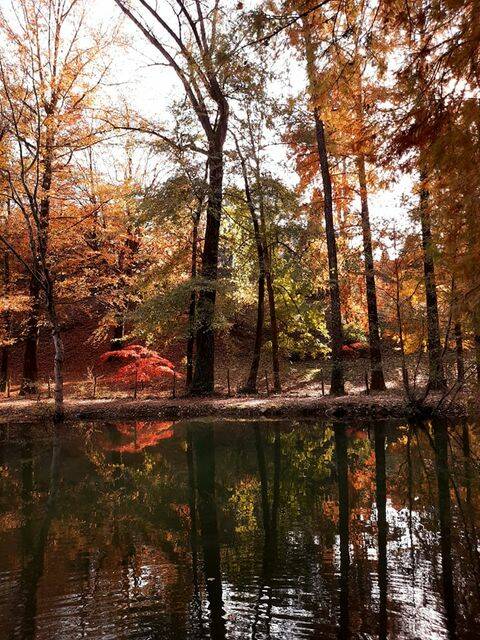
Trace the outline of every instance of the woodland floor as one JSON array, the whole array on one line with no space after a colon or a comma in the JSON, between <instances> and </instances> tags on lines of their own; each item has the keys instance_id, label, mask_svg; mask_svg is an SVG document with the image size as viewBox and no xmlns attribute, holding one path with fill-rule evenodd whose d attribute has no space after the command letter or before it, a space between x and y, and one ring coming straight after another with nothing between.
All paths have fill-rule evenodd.
<instances>
[{"instance_id":1,"label":"woodland floor","mask_svg":"<svg viewBox=\"0 0 480 640\"><path fill-rule=\"evenodd\" d=\"M278 395L255 397L230 397L220 396L202 399L194 398L152 398L144 397L136 400L120 397L91 399L71 398L66 399L66 420L80 419L87 420L131 420L180 419L213 416L221 418L235 418L242 419L268 417L300 418L305 417L366 418L412 418L419 415L398 390L379 393L343 396L337 398L316 394L304 394L286 393ZM33 399L27 400L15 398L0 401L0 423L21 422L49 419L53 411L53 401L48 399ZM471 394L457 394L454 401L444 400L438 395L430 394L423 406L422 416L433 414L448 417L461 417L476 412L475 403Z\"/></svg>"},{"instance_id":2,"label":"woodland floor","mask_svg":"<svg viewBox=\"0 0 480 640\"><path fill-rule=\"evenodd\" d=\"M216 396L209 399L183 398L183 380L177 380L177 398L173 400L171 382L165 387L151 387L139 389L137 401L132 399L132 390L121 386L114 388L98 379L94 398L92 371L100 353L108 348L107 344L100 344L93 348L87 340L93 329L86 322L65 335L66 358L65 379L66 413L68 419L174 419L214 415L227 418L324 416L351 417L409 417L414 411L401 390L401 370L398 353L384 354L384 369L388 388L386 392L365 395L365 377L370 365L365 357L345 361L346 396L334 398L322 394L322 389L328 395L329 368L327 363L316 360L292 362L285 359L281 364L283 393L267 396L266 377L271 390L273 383L268 353L262 360L259 377L259 395L254 397L236 396L236 390L242 386L248 372L251 342L241 339L219 345L216 361ZM53 401L48 398L48 384L53 358L50 340L42 339L40 351L40 395L34 398L20 399L18 393L22 355L20 347L12 355L12 382L9 398L0 396L0 423L34 420L50 417L53 410ZM430 393L425 404L426 412L434 410L443 415L464 415L473 411L478 403L478 388L468 384L464 394L452 394L444 400L439 396ZM426 381L426 361L413 356L409 365L420 390ZM161 352L175 362L181 362L184 345L178 344L178 354L174 349ZM446 365L449 380L455 380L454 354L447 354ZM227 378L230 378L230 398L228 392Z\"/></svg>"}]
</instances>

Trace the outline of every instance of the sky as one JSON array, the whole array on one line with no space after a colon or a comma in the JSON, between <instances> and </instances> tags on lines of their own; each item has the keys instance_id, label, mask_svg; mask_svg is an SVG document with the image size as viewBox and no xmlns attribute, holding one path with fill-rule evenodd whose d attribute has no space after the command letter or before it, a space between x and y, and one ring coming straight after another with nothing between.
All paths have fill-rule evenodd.
<instances>
[{"instance_id":1,"label":"sky","mask_svg":"<svg viewBox=\"0 0 480 640\"><path fill-rule=\"evenodd\" d=\"M166 113L173 98L181 95L182 88L174 72L164 66L155 65L160 61L160 56L151 45L141 38L133 25L125 23L124 28L130 44L126 59L116 66L115 72L124 84L118 90L133 103L140 112L157 119ZM374 226L380 226L394 224L401 228L406 227L408 220L408 211L403 201L406 195L411 193L413 180L408 176L404 176L389 189L370 195L370 213ZM304 70L300 62L292 58L285 63L292 92L300 91L304 84ZM98 19L108 22L119 18L120 13L113 0L96 0L98 7ZM281 164L285 163L285 156L281 146L275 148ZM284 178L294 186L296 180L290 172L284 172ZM252 7L255 0L251 0Z\"/></svg>"},{"instance_id":2,"label":"sky","mask_svg":"<svg viewBox=\"0 0 480 640\"><path fill-rule=\"evenodd\" d=\"M89 22L94 26L103 25L107 30L121 21L125 47L119 50L113 60L109 90L113 103L120 98L141 115L168 124L168 109L173 100L183 95L183 88L173 70L164 65L160 55L154 48L123 15L113 0L93 0L94 11L89 15ZM405 176L389 189L370 195L370 211L374 227L381 227L395 223L400 228L407 224L408 212L402 200L406 194L411 193L412 182L410 177ZM305 76L302 62L291 57L283 62L291 92L295 93L303 89ZM280 172L285 181L295 186L296 178L294 170L280 168L286 164L286 153L284 148L273 141L272 161L276 168L275 173ZM0 0L0 9L11 12L12 0ZM278 89L280 94L284 94L284 86ZM249 0L252 7L258 0Z\"/></svg>"}]
</instances>

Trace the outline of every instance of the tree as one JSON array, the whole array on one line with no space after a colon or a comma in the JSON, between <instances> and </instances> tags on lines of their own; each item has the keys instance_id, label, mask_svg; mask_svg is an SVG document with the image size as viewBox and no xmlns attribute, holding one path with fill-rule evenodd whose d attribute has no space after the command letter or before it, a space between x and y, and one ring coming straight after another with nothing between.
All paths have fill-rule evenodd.
<instances>
[{"instance_id":1,"label":"tree","mask_svg":"<svg viewBox=\"0 0 480 640\"><path fill-rule=\"evenodd\" d=\"M21 215L25 228L29 258L25 260L18 251L13 253L29 273L31 309L28 319L22 390L35 388L38 373L36 349L40 308L43 302L49 323L54 347L55 419L63 419L63 368L64 354L60 320L57 307L56 279L51 232L52 222L68 219L67 208L75 199L76 180L72 161L75 155L94 144L99 133L90 115L94 96L108 69L108 63L98 63L99 52L107 45L92 35L89 41L85 32L87 0L20 0L21 10L18 15L18 26L14 28L5 13L0 16L2 33L7 38L10 63L0 62L0 87L2 94L3 118L14 149L14 156L0 167L7 183L10 199ZM3 244L12 250L7 240L3 237Z\"/></svg>"},{"instance_id":2,"label":"tree","mask_svg":"<svg viewBox=\"0 0 480 640\"><path fill-rule=\"evenodd\" d=\"M315 65L315 45L312 39L312 33L309 19L305 18L303 22L303 32L309 92L314 121L317 146L323 186L323 198L328 258L330 304L330 316L329 321L331 340L331 356L332 364L330 394L335 395L341 395L345 393L342 349L343 345L343 334L337 252L337 245L333 213L333 202L332 183L327 148L324 123L321 116L321 108L319 104L324 96L319 90L319 82L318 72Z\"/></svg>"},{"instance_id":3,"label":"tree","mask_svg":"<svg viewBox=\"0 0 480 640\"><path fill-rule=\"evenodd\" d=\"M182 85L206 137L208 149L209 175L209 188L207 208L205 237L200 275L204 283L198 294L195 370L190 391L195 395L213 394L214 388L214 320L220 227L222 210L224 165L223 150L228 127L229 107L224 87L226 66L222 62L228 54L228 44L221 34L221 12L217 4L209 12L199 3L178 1L178 14L174 16L177 30L171 26L171 22L150 3L145 0L134 0L130 2L115 0L117 4L175 72ZM155 34L157 28L159 35Z\"/></svg>"}]
</instances>

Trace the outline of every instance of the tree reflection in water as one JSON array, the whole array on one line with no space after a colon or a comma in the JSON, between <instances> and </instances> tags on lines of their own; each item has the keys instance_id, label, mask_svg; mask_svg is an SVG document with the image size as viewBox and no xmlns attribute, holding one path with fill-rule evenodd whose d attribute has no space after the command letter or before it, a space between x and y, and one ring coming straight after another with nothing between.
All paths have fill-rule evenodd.
<instances>
[{"instance_id":1,"label":"tree reflection in water","mask_svg":"<svg viewBox=\"0 0 480 640\"><path fill-rule=\"evenodd\" d=\"M480 638L478 525L480 438L476 423L447 424L441 421L417 425L380 422L367 425L297 422L217 423L207 421L184 423L80 424L62 431L43 425L1 427L0 556L0 638L57 640L124 638L211 639L382 638Z\"/></svg>"}]
</instances>

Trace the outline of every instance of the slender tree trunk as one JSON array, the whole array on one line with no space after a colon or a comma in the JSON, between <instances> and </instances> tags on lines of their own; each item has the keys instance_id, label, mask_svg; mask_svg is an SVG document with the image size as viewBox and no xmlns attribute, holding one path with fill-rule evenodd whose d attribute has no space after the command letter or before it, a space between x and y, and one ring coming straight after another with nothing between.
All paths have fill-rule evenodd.
<instances>
[{"instance_id":1,"label":"slender tree trunk","mask_svg":"<svg viewBox=\"0 0 480 640\"><path fill-rule=\"evenodd\" d=\"M252 196L245 162L240 150L238 143L237 148L241 162L244 181L246 199L252 221L257 252L259 276L258 277L258 289L257 312L256 326L252 360L248 377L243 389L245 393L255 394L258 392L257 385L258 376L263 340L265 308L265 248L257 215ZM277 342L277 355L278 353L278 340Z\"/></svg>"},{"instance_id":2,"label":"slender tree trunk","mask_svg":"<svg viewBox=\"0 0 480 640\"><path fill-rule=\"evenodd\" d=\"M361 202L361 214L365 270L366 291L369 329L369 342L371 373L371 390L385 390L386 388L383 370L377 301L371 230L369 212L367 186L366 178L365 159L363 155L357 156L357 164Z\"/></svg>"},{"instance_id":3,"label":"slender tree trunk","mask_svg":"<svg viewBox=\"0 0 480 640\"><path fill-rule=\"evenodd\" d=\"M266 270L265 279L269 304L271 337L272 343L272 363L274 383L274 392L281 393L282 389L281 384L279 353L278 330L278 325L276 311L275 291L274 291L271 267L271 256L267 247L265 250L265 260Z\"/></svg>"},{"instance_id":4,"label":"slender tree trunk","mask_svg":"<svg viewBox=\"0 0 480 640\"><path fill-rule=\"evenodd\" d=\"M325 138L324 124L321 118L319 110L315 103L316 97L316 82L317 74L315 66L315 49L311 39L310 26L307 19L303 19L305 46L305 53L310 96L312 102L317 146L323 186L325 227L328 257L330 308L329 329L331 344L331 359L332 363L330 395L344 395L345 391L342 349L343 345L343 335L340 292L338 272L337 247L333 214L333 196L331 178Z\"/></svg>"},{"instance_id":5,"label":"slender tree trunk","mask_svg":"<svg viewBox=\"0 0 480 640\"><path fill-rule=\"evenodd\" d=\"M186 388L189 389L192 383L193 378L194 362L195 331L197 296L195 286L193 286L190 296L189 311L189 324L186 354L187 361L186 384ZM195 213L193 220L192 237L191 273L192 282L196 279L197 275L198 232L201 210L200 206Z\"/></svg>"},{"instance_id":6,"label":"slender tree trunk","mask_svg":"<svg viewBox=\"0 0 480 640\"><path fill-rule=\"evenodd\" d=\"M0 363L0 391L5 392L7 388L8 379L9 373L9 346L5 344L2 348ZM9 331L10 325L9 321L7 321L6 324L7 331Z\"/></svg>"},{"instance_id":7,"label":"slender tree trunk","mask_svg":"<svg viewBox=\"0 0 480 640\"><path fill-rule=\"evenodd\" d=\"M117 317L116 323L113 328L112 338L110 343L110 347L112 351L116 351L121 349L123 345L124 329L124 324L123 319Z\"/></svg>"},{"instance_id":8,"label":"slender tree trunk","mask_svg":"<svg viewBox=\"0 0 480 640\"><path fill-rule=\"evenodd\" d=\"M46 309L51 326L52 338L54 349L54 422L61 422L64 418L63 373L64 355L64 349L57 312L55 300L54 283L48 264L48 238L50 215L50 193L53 177L53 157L54 139L51 131L47 130L47 138L44 165L45 169L42 179L42 186L43 196L40 202L40 221L38 231L38 238L40 263L45 292ZM51 114L55 109L51 104Z\"/></svg>"},{"instance_id":9,"label":"slender tree trunk","mask_svg":"<svg viewBox=\"0 0 480 640\"><path fill-rule=\"evenodd\" d=\"M259 156L256 149L256 146L251 125L249 131L255 163L256 183L258 194L261 240L263 245L262 249L265 280L269 306L270 326L272 346L272 364L274 383L274 393L281 393L281 382L279 353L278 326L276 310L276 305L275 292L273 284L273 275L271 253L269 246L265 209L262 185L262 176Z\"/></svg>"},{"instance_id":10,"label":"slender tree trunk","mask_svg":"<svg viewBox=\"0 0 480 640\"><path fill-rule=\"evenodd\" d=\"M321 170L324 194L324 209L327 245L329 274L330 308L330 329L332 356L332 366L330 395L341 395L345 394L342 351L343 343L343 336L339 279L338 273L337 248L333 216L333 200L331 178L325 138L324 125L317 108L314 108L314 114L317 144Z\"/></svg>"},{"instance_id":11,"label":"slender tree trunk","mask_svg":"<svg viewBox=\"0 0 480 640\"><path fill-rule=\"evenodd\" d=\"M420 215L422 238L424 273L427 313L428 351L429 373L429 387L434 390L441 390L446 388L446 383L442 358L442 351L440 337L439 316L434 262L432 248L431 218L429 208L429 194L425 184L426 177L423 171L421 177L420 208Z\"/></svg>"},{"instance_id":12,"label":"slender tree trunk","mask_svg":"<svg viewBox=\"0 0 480 640\"><path fill-rule=\"evenodd\" d=\"M63 382L64 347L55 305L53 286L50 275L47 270L45 277L47 285L46 289L47 307L47 311L51 325L52 337L54 348L54 422L60 422L64 420L64 405Z\"/></svg>"},{"instance_id":13,"label":"slender tree trunk","mask_svg":"<svg viewBox=\"0 0 480 640\"><path fill-rule=\"evenodd\" d=\"M39 335L38 322L40 310L40 285L38 271L35 266L31 266L34 270L30 278L29 292L31 301L31 306L28 317L25 333L25 344L23 361L22 376L19 395L24 396L36 392L38 379L38 343Z\"/></svg>"},{"instance_id":14,"label":"slender tree trunk","mask_svg":"<svg viewBox=\"0 0 480 640\"><path fill-rule=\"evenodd\" d=\"M9 354L10 348L8 342L11 330L11 316L8 310L4 314L4 324L5 338L7 343L2 346L0 361L0 391L4 392L6 390L9 372ZM3 264L3 286L6 296L8 293L10 281L10 271L9 254L5 250Z\"/></svg>"},{"instance_id":15,"label":"slender tree trunk","mask_svg":"<svg viewBox=\"0 0 480 640\"><path fill-rule=\"evenodd\" d=\"M457 382L459 385L463 385L465 380L464 349L463 344L463 339L462 326L460 322L456 322L454 327L456 347L456 355L457 377Z\"/></svg>"},{"instance_id":16,"label":"slender tree trunk","mask_svg":"<svg viewBox=\"0 0 480 640\"><path fill-rule=\"evenodd\" d=\"M217 143L210 150L210 159L209 192L204 247L202 255L201 275L203 282L197 301L197 321L195 366L190 391L192 395L210 395L214 393L215 340L214 333L214 323L218 266L218 254L223 191L223 143Z\"/></svg>"},{"instance_id":17,"label":"slender tree trunk","mask_svg":"<svg viewBox=\"0 0 480 640\"><path fill-rule=\"evenodd\" d=\"M394 229L393 240L395 255L394 263L395 267L395 303L397 323L402 363L402 379L404 390L407 396L410 397L410 387L407 363L406 360L404 337L401 303L400 276L400 272L397 248L397 236L396 229Z\"/></svg>"},{"instance_id":18,"label":"slender tree trunk","mask_svg":"<svg viewBox=\"0 0 480 640\"><path fill-rule=\"evenodd\" d=\"M474 310L472 316L472 321L474 338L475 360L476 370L477 384L480 384L480 305L477 305Z\"/></svg>"},{"instance_id":19,"label":"slender tree trunk","mask_svg":"<svg viewBox=\"0 0 480 640\"><path fill-rule=\"evenodd\" d=\"M243 390L246 393L256 394L258 391L257 384L263 340L264 321L265 309L265 277L264 273L260 273L258 279L257 312L255 337L252 360L248 378Z\"/></svg>"},{"instance_id":20,"label":"slender tree trunk","mask_svg":"<svg viewBox=\"0 0 480 640\"><path fill-rule=\"evenodd\" d=\"M247 381L244 387L246 393L258 393L257 387L258 373L263 342L263 330L265 318L265 263L263 242L260 236L260 231L256 214L254 211L252 219L255 235L255 242L257 247L258 265L258 288L257 311L257 319L255 327L255 341L253 345L253 354Z\"/></svg>"}]
</instances>

